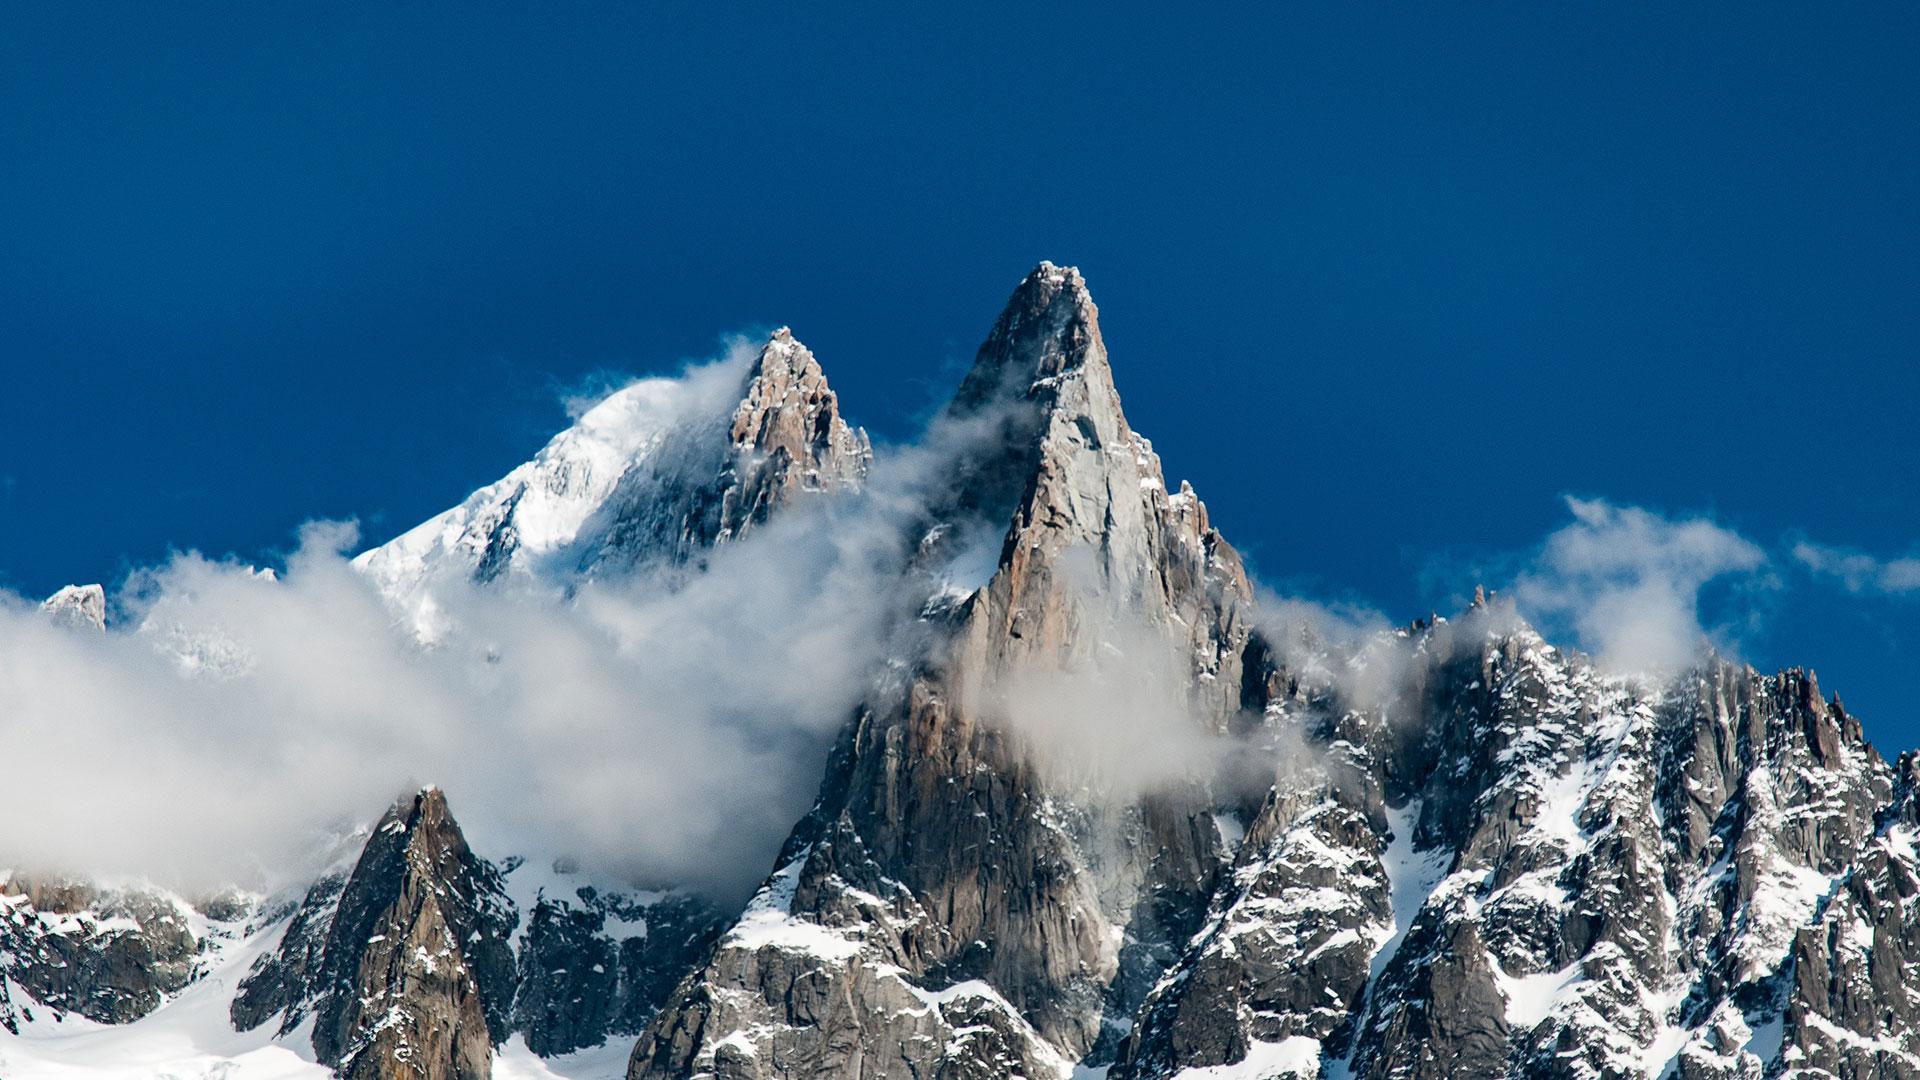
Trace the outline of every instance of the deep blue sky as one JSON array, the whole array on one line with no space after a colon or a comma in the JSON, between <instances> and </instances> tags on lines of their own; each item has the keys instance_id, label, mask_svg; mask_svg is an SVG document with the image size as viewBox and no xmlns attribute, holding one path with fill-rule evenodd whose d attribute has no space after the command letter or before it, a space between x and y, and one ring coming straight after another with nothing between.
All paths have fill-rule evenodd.
<instances>
[{"instance_id":1,"label":"deep blue sky","mask_svg":"<svg viewBox=\"0 0 1920 1080\"><path fill-rule=\"evenodd\" d=\"M1158 19L1062 4L907 18L880 10L805 17L733 5L405 5L25 5L0 14L0 584L32 594L120 574L180 546L258 556L311 516L360 517L375 540L441 509L530 454L563 420L557 393L603 371L659 371L739 328L788 322L820 355L855 419L900 438L981 338L1013 283L1040 257L1081 265L1093 285L1130 415L1268 579L1414 616L1464 585L1422 571L1527 547L1566 520L1563 492L1715 517L1774 549L1801 534L1894 557L1920 542L1914 407L1920 400L1920 8L1828 6L1422 5L1214 9ZM1813 664L1889 745L1919 744L1920 598L1853 597L1785 566L1769 623L1745 645L1758 664Z\"/></svg>"}]
</instances>

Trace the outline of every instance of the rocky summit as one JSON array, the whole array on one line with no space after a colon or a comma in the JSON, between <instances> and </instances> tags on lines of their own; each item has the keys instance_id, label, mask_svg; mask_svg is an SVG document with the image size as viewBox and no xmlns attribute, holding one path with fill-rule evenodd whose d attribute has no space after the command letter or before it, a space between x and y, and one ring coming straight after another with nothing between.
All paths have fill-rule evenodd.
<instances>
[{"instance_id":1,"label":"rocky summit","mask_svg":"<svg viewBox=\"0 0 1920 1080\"><path fill-rule=\"evenodd\" d=\"M1709 652L1680 672L1622 675L1546 640L1502 597L1482 593L1466 610L1351 639L1273 617L1192 488L1169 482L1151 443L1128 425L1088 284L1076 270L1043 263L1021 281L927 440L935 459L899 529L899 589L884 594L891 643L836 737L812 804L744 899L581 872L563 853L476 852L439 789L411 791L340 843L325 867L288 886L187 897L141 882L94 882L20 868L0 878L0 1076L63 1076L36 1047L90 1043L100 1075L144 1075L136 1036L190 1016L211 1076L243 1078L277 1048L273 1074L365 1078L614 1077L642 1080L1191 1080L1525 1078L1728 1080L1920 1077L1920 763L1877 754L1854 716L1802 669L1766 674ZM356 562L430 643L434 582L570 584L668 567L667 589L793 507L866 493L879 469L813 354L784 329L774 332L714 400L688 402L649 382L613 394L519 470ZM104 594L65 589L44 611L63 630L104 630Z\"/></svg>"}]
</instances>

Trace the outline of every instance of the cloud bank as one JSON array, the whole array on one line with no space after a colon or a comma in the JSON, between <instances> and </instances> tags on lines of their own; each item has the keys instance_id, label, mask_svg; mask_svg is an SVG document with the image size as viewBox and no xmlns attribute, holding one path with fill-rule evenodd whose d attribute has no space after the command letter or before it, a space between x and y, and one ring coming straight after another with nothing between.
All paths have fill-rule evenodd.
<instances>
[{"instance_id":1,"label":"cloud bank","mask_svg":"<svg viewBox=\"0 0 1920 1080\"><path fill-rule=\"evenodd\" d=\"M699 573L640 574L552 589L514 575L483 587L466 580L428 582L438 632L423 644L413 620L346 558L356 539L351 524L312 524L278 573L186 553L135 575L118 591L112 632L60 625L23 597L0 597L0 738L7 803L0 866L153 877L188 889L297 873L330 838L367 822L408 786L438 783L478 849L494 857L571 855L596 872L644 884L696 885L729 894L755 883L815 794L829 745L887 657L912 652L915 613L942 575L903 575L912 530L923 522L981 425L944 424L917 443L880 453L862 494L809 500L713 553ZM952 573L984 575L1000 536L984 529L953 546Z\"/></svg>"},{"instance_id":2,"label":"cloud bank","mask_svg":"<svg viewBox=\"0 0 1920 1080\"><path fill-rule=\"evenodd\" d=\"M188 553L132 575L115 596L115 628L106 634L46 617L30 599L0 593L0 780L8 796L0 865L155 879L189 888L301 874L331 838L364 824L403 789L439 783L479 849L489 855L572 856L596 872L644 884L689 884L732 895L755 883L815 793L829 745L885 663L917 650L915 613L934 592L969 592L991 576L1005 523L983 520L955 529L944 565L906 574L913 539L952 497L958 463L1001 434L997 417L938 418L918 442L881 450L861 495L807 502L712 555L701 572L587 582L563 593L525 580L430 582L437 631L430 642L347 557L357 538L352 524L314 523L277 573ZM1551 638L1562 631L1613 670L1662 674L1694 660L1709 640L1727 648L1736 624L1702 619L1703 592L1770 588L1772 560L1761 546L1703 516L1674 517L1595 499L1567 499L1572 521L1508 564L1506 596ZM1073 670L1038 674L995 688L999 708L1066 782L1128 797L1245 766L1247 746L1206 734L1185 692L1189 676L1156 633L1114 610L1097 636L1107 647ZM1321 604L1260 591L1257 622L1290 670L1337 689L1350 706L1394 713L1411 677L1385 616L1360 604ZM1920 563L1800 542L1792 558L1856 591L1920 591ZM720 365L689 369L687 395L705 402ZM1259 762L1279 765L1288 748L1267 745Z\"/></svg>"},{"instance_id":3,"label":"cloud bank","mask_svg":"<svg viewBox=\"0 0 1920 1080\"><path fill-rule=\"evenodd\" d=\"M1803 540L1793 544L1792 555L1795 560L1814 573L1837 580L1850 592L1895 595L1920 593L1920 558L1907 557L1884 560L1855 549L1825 545Z\"/></svg>"},{"instance_id":4,"label":"cloud bank","mask_svg":"<svg viewBox=\"0 0 1920 1080\"><path fill-rule=\"evenodd\" d=\"M351 528L311 527L277 579L187 554L143 575L134 613L140 629L104 635L62 628L17 600L0 617L0 716L9 758L5 862L113 873L179 872L186 885L257 879L261 870L289 868L326 839L315 830L360 825L406 786L438 782L482 851L570 854L631 879L737 888L807 806L826 746L884 647L876 555L854 534L819 528L776 530L715 560L715 570L670 593L591 585L570 602L530 590L442 590L437 596L461 630L424 648L344 555ZM756 557L754 549L777 547L781 558Z\"/></svg>"}]
</instances>

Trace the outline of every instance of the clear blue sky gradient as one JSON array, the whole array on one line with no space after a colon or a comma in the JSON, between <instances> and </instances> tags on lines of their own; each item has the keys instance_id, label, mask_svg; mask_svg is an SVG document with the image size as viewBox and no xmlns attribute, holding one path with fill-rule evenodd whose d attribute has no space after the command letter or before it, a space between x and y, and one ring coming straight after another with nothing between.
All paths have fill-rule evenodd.
<instances>
[{"instance_id":1,"label":"clear blue sky gradient","mask_svg":"<svg viewBox=\"0 0 1920 1080\"><path fill-rule=\"evenodd\" d=\"M722 332L789 322L823 359L851 414L883 437L904 437L969 356L1018 277L1041 257L1081 266L1093 285L1130 415L1271 582L1414 617L1472 586L1432 571L1526 548L1566 520L1563 492L1715 517L1775 551L1800 535L1898 556L1920 542L1920 370L1920 7L1579 4L1211 6L1175 17L1092 5L1024 5L907 17L891 6L826 15L733 5L127 5L10 4L0 20L0 584L30 594L122 574L180 547L259 558L310 517L358 517L376 540L439 510L526 457L564 422L559 393L605 371L652 372L711 351ZM1854 597L1785 565L1766 623L1743 644L1755 663L1815 665L1889 750L1920 743L1920 598Z\"/></svg>"}]
</instances>

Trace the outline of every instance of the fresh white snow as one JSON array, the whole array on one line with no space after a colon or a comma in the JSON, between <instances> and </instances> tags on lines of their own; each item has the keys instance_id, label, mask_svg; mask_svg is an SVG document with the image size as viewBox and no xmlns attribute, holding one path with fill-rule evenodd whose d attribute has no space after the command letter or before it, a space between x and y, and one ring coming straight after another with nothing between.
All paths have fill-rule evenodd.
<instances>
[{"instance_id":1,"label":"fresh white snow","mask_svg":"<svg viewBox=\"0 0 1920 1080\"><path fill-rule=\"evenodd\" d=\"M1278 1080L1285 1077L1313 1078L1319 1075L1321 1045L1318 1040L1302 1036L1293 1036L1277 1042L1253 1042L1243 1060L1233 1064L1186 1068L1175 1075L1174 1080Z\"/></svg>"},{"instance_id":2,"label":"fresh white snow","mask_svg":"<svg viewBox=\"0 0 1920 1080\"><path fill-rule=\"evenodd\" d=\"M621 477L657 449L668 434L693 415L718 414L737 391L741 362L729 361L691 370L678 378L650 378L634 382L594 405L529 460L499 480L473 492L465 501L353 560L407 613L422 640L435 641L447 629L429 586L443 576L464 578L477 568L503 523L509 525L515 543L508 565L527 570L533 560L559 552L578 537L613 492Z\"/></svg>"},{"instance_id":3,"label":"fresh white snow","mask_svg":"<svg viewBox=\"0 0 1920 1080\"><path fill-rule=\"evenodd\" d=\"M859 941L812 921L796 917L790 912L799 877L811 848L779 870L755 895L742 916L722 941L723 947L750 949L773 947L789 952L805 954L833 961L845 961L858 954L861 948Z\"/></svg>"},{"instance_id":4,"label":"fresh white snow","mask_svg":"<svg viewBox=\"0 0 1920 1080\"><path fill-rule=\"evenodd\" d=\"M629 1037L620 1037L598 1046L563 1055L542 1059L529 1050L521 1036L516 1035L496 1051L492 1072L492 1080L625 1080L628 1062L635 1040Z\"/></svg>"},{"instance_id":5,"label":"fresh white snow","mask_svg":"<svg viewBox=\"0 0 1920 1080\"><path fill-rule=\"evenodd\" d=\"M36 1018L17 1037L0 1028L0 1077L12 1080L104 1080L164 1077L168 1080L328 1080L332 1072L315 1062L304 1030L276 1043L272 1037L277 1027L272 1022L250 1032L234 1032L228 1017L234 988L256 958L277 946L283 926L275 926L243 939L215 932L215 957L208 973L149 1015L129 1025L108 1026L71 1016L59 1022L16 987L9 987L12 1001L29 1006Z\"/></svg>"}]
</instances>

